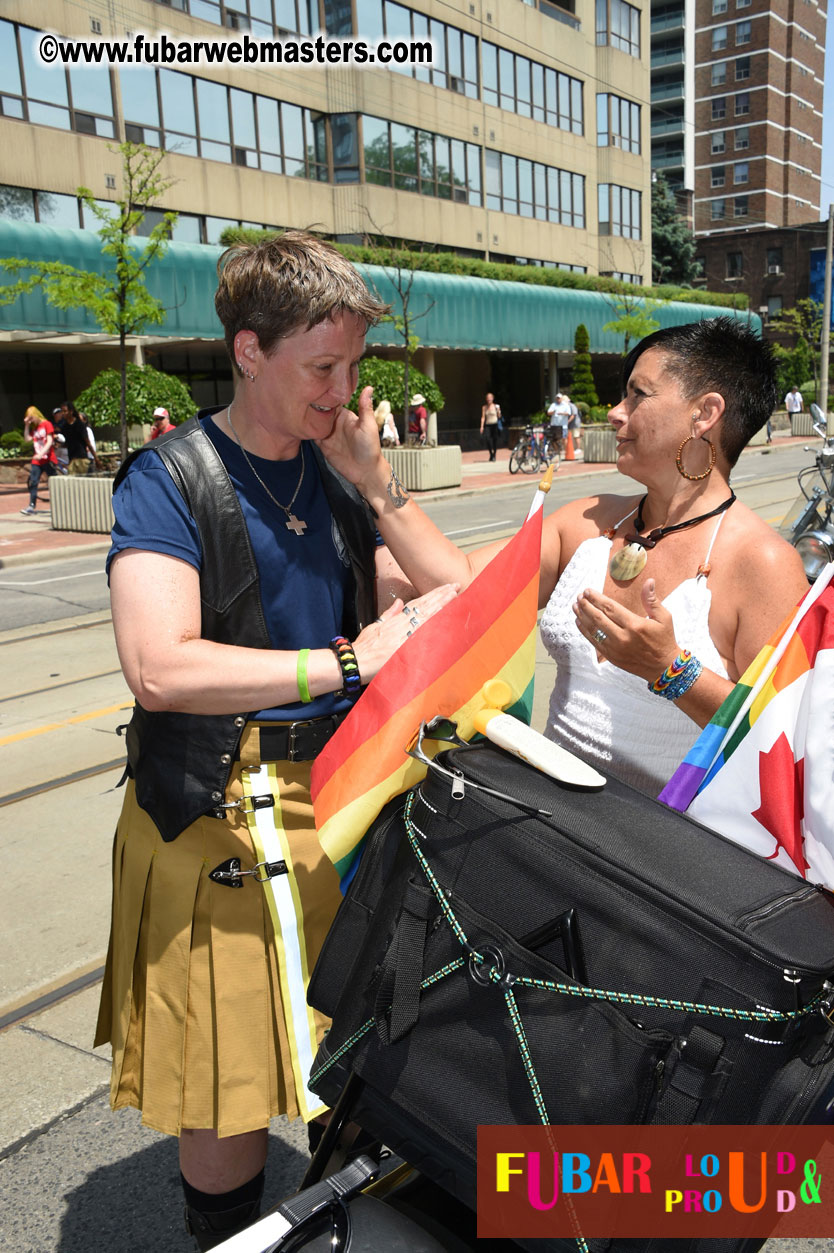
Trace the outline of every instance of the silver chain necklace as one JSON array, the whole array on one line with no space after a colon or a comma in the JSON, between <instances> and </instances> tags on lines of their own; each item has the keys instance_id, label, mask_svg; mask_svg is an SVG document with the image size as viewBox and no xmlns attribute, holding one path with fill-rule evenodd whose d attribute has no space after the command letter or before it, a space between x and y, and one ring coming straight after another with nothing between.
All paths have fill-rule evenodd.
<instances>
[{"instance_id":1,"label":"silver chain necklace","mask_svg":"<svg viewBox=\"0 0 834 1253\"><path fill-rule=\"evenodd\" d=\"M249 457L236 430L233 425L231 416L232 404L227 407L227 420L230 428L249 468L254 476L273 503L287 515L286 528L294 532L297 536L301 536L307 528L307 523L299 519L293 514L292 509L303 483L305 468L304 447L302 442L300 446L301 460L301 472L292 497L288 505L284 505L275 497L259 474Z\"/></svg>"}]
</instances>

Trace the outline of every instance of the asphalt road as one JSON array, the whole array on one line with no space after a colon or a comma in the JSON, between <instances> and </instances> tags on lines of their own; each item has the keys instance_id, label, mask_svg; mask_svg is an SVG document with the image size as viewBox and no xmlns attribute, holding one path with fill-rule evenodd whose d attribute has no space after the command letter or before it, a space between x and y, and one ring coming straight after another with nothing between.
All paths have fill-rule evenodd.
<instances>
[{"instance_id":1,"label":"asphalt road","mask_svg":"<svg viewBox=\"0 0 834 1253\"><path fill-rule=\"evenodd\" d=\"M0 907L4 943L0 948L0 1154L0 1243L10 1253L185 1252L193 1247L182 1227L175 1142L145 1128L132 1110L111 1114L106 1095L110 1069L107 1054L90 1046L108 925L111 836L121 798L117 786L124 749L116 728L127 720L131 699L120 673L110 625L102 558L99 554L0 571L0 741L3 769L0 785ZM473 545L513 531L525 514L531 493L513 488L428 502L427 511L459 544ZM735 479L740 496L771 523L779 520L795 497L794 473L809 460L801 449L785 449L776 457L745 455ZM306 1165L305 1135L301 1127L276 1119L265 1200L272 1203L294 1190ZM571 494L628 489L626 484L607 473L571 483L557 481L546 506L549 512ZM834 1239L769 1242L767 1248L785 1253L834 1253ZM540 696L533 724L543 721L549 662L542 654L538 666Z\"/></svg>"}]
</instances>

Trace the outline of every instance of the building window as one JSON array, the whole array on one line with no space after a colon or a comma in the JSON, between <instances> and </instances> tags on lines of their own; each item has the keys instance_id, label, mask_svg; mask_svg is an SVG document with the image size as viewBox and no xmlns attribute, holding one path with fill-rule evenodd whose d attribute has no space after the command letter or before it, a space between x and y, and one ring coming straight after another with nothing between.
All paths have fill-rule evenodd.
<instances>
[{"instance_id":1,"label":"building window","mask_svg":"<svg viewBox=\"0 0 834 1253\"><path fill-rule=\"evenodd\" d=\"M710 205L710 216L712 221L723 219L726 215L726 201L723 199L714 199Z\"/></svg>"},{"instance_id":2,"label":"building window","mask_svg":"<svg viewBox=\"0 0 834 1253\"><path fill-rule=\"evenodd\" d=\"M783 264L783 251L781 247L772 247L767 249L766 258L767 256L767 274L778 274L782 272Z\"/></svg>"},{"instance_id":3,"label":"building window","mask_svg":"<svg viewBox=\"0 0 834 1253\"><path fill-rule=\"evenodd\" d=\"M719 154L725 152L726 140L725 131L717 131L712 133L711 140L711 154Z\"/></svg>"},{"instance_id":4,"label":"building window","mask_svg":"<svg viewBox=\"0 0 834 1253\"><path fill-rule=\"evenodd\" d=\"M741 116L749 114L750 110L750 97L749 92L740 92L735 97L735 116Z\"/></svg>"},{"instance_id":5,"label":"building window","mask_svg":"<svg viewBox=\"0 0 834 1253\"><path fill-rule=\"evenodd\" d=\"M751 68L751 58L747 56L736 58L735 65L735 77L736 81L742 81L750 78Z\"/></svg>"},{"instance_id":6,"label":"building window","mask_svg":"<svg viewBox=\"0 0 834 1253\"><path fill-rule=\"evenodd\" d=\"M637 58L641 56L640 47L640 10L622 0L596 0L596 42L598 46L609 45Z\"/></svg>"},{"instance_id":7,"label":"building window","mask_svg":"<svg viewBox=\"0 0 834 1253\"><path fill-rule=\"evenodd\" d=\"M723 119L726 115L726 97L717 97L711 101L711 114L712 120L718 120Z\"/></svg>"},{"instance_id":8,"label":"building window","mask_svg":"<svg viewBox=\"0 0 834 1253\"><path fill-rule=\"evenodd\" d=\"M188 13L192 16L234 30L251 31L254 35L270 37L277 31L310 34L320 26L317 6L312 9L301 0L276 0L156 0L156 3ZM349 12L347 26L332 30L328 19L326 29L332 34L350 33ZM325 0L325 18L329 19L332 6Z\"/></svg>"},{"instance_id":9,"label":"building window","mask_svg":"<svg viewBox=\"0 0 834 1253\"><path fill-rule=\"evenodd\" d=\"M642 199L641 192L614 184L598 184L598 202L599 234L604 235L611 235L634 239L642 239L642 223L641 219Z\"/></svg>"},{"instance_id":10,"label":"building window","mask_svg":"<svg viewBox=\"0 0 834 1253\"><path fill-rule=\"evenodd\" d=\"M734 216L737 218L749 216L749 196L736 196L734 204Z\"/></svg>"},{"instance_id":11,"label":"building window","mask_svg":"<svg viewBox=\"0 0 834 1253\"><path fill-rule=\"evenodd\" d=\"M390 65L390 69L421 81L456 92L471 98L478 98L478 67L476 38L458 28L388 0L356 0L356 30L365 38L387 38L391 40L433 40L436 57L432 66ZM334 0L325 0L325 12L332 11L333 17L327 16L327 33L335 35L350 32L350 5ZM314 3L310 7L314 22L318 26L318 6Z\"/></svg>"},{"instance_id":12,"label":"building window","mask_svg":"<svg viewBox=\"0 0 834 1253\"><path fill-rule=\"evenodd\" d=\"M738 161L734 166L734 176L733 180L735 185L745 184L749 182L749 163L746 161Z\"/></svg>"},{"instance_id":13,"label":"building window","mask_svg":"<svg viewBox=\"0 0 834 1253\"><path fill-rule=\"evenodd\" d=\"M0 115L36 124L109 138L115 138L115 129L110 70L105 67L92 67L81 70L46 67L40 61L34 52L36 29L0 19Z\"/></svg>"},{"instance_id":14,"label":"building window","mask_svg":"<svg viewBox=\"0 0 834 1253\"><path fill-rule=\"evenodd\" d=\"M723 186L725 182L725 167L723 166L713 166L711 172L711 187L715 188Z\"/></svg>"},{"instance_id":15,"label":"building window","mask_svg":"<svg viewBox=\"0 0 834 1253\"><path fill-rule=\"evenodd\" d=\"M741 46L750 42L752 34L752 24L750 20L745 20L737 23L735 29L735 42L736 46Z\"/></svg>"},{"instance_id":16,"label":"building window","mask_svg":"<svg viewBox=\"0 0 834 1253\"><path fill-rule=\"evenodd\" d=\"M751 7L752 0L736 0L736 9L741 9Z\"/></svg>"},{"instance_id":17,"label":"building window","mask_svg":"<svg viewBox=\"0 0 834 1253\"><path fill-rule=\"evenodd\" d=\"M583 176L507 154L487 149L485 153L486 189L486 207L502 212L574 227L585 228L585 181Z\"/></svg>"},{"instance_id":18,"label":"building window","mask_svg":"<svg viewBox=\"0 0 834 1253\"><path fill-rule=\"evenodd\" d=\"M714 63L711 67L711 86L720 86L726 84L727 70L726 62Z\"/></svg>"},{"instance_id":19,"label":"building window","mask_svg":"<svg viewBox=\"0 0 834 1253\"><path fill-rule=\"evenodd\" d=\"M749 148L749 128L745 126L737 128L734 134L734 142L735 150L745 150Z\"/></svg>"},{"instance_id":20,"label":"building window","mask_svg":"<svg viewBox=\"0 0 834 1253\"><path fill-rule=\"evenodd\" d=\"M627 272L609 271L600 271L601 277L607 277L636 286L643 286L643 279L642 275Z\"/></svg>"},{"instance_id":21,"label":"building window","mask_svg":"<svg viewBox=\"0 0 834 1253\"><path fill-rule=\"evenodd\" d=\"M726 263L725 276L728 278L737 278L743 276L743 254L740 252L728 252L726 255Z\"/></svg>"},{"instance_id":22,"label":"building window","mask_svg":"<svg viewBox=\"0 0 834 1253\"><path fill-rule=\"evenodd\" d=\"M728 26L718 26L713 28L711 39L712 52L720 51L726 49L728 41Z\"/></svg>"},{"instance_id":23,"label":"building window","mask_svg":"<svg viewBox=\"0 0 834 1253\"><path fill-rule=\"evenodd\" d=\"M768 319L773 318L781 312L783 305L783 298L780 294L767 297L767 315Z\"/></svg>"},{"instance_id":24,"label":"building window","mask_svg":"<svg viewBox=\"0 0 834 1253\"><path fill-rule=\"evenodd\" d=\"M482 98L487 103L580 135L584 134L584 121L582 81L487 42L482 41Z\"/></svg>"},{"instance_id":25,"label":"building window","mask_svg":"<svg viewBox=\"0 0 834 1253\"><path fill-rule=\"evenodd\" d=\"M480 166L480 150L478 146L371 116L362 116L365 182L474 205L482 205Z\"/></svg>"},{"instance_id":26,"label":"building window","mask_svg":"<svg viewBox=\"0 0 834 1253\"><path fill-rule=\"evenodd\" d=\"M728 11L728 0L712 0L712 15L719 15Z\"/></svg>"},{"instance_id":27,"label":"building window","mask_svg":"<svg viewBox=\"0 0 834 1253\"><path fill-rule=\"evenodd\" d=\"M638 155L641 150L640 128L641 120L641 111L639 105L615 95L606 93L597 94L597 146L613 146Z\"/></svg>"},{"instance_id":28,"label":"building window","mask_svg":"<svg viewBox=\"0 0 834 1253\"><path fill-rule=\"evenodd\" d=\"M173 71L138 68L120 72L126 139L177 152L292 176L328 181L325 116L291 104ZM352 180L358 181L358 165ZM343 172L341 181L349 181Z\"/></svg>"}]
</instances>

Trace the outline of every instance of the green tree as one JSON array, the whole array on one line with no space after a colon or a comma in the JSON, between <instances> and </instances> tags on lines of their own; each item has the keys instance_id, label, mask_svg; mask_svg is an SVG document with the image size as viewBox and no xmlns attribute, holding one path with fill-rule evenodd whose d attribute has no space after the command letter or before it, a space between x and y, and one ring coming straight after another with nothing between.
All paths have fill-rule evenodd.
<instances>
[{"instance_id":1,"label":"green tree","mask_svg":"<svg viewBox=\"0 0 834 1253\"><path fill-rule=\"evenodd\" d=\"M664 303L638 294L637 290L625 284L616 296L606 298L613 311L619 316L603 325L603 330L624 334L623 356L627 355L632 338L638 341L659 328L660 324L652 315L652 311Z\"/></svg>"},{"instance_id":2,"label":"green tree","mask_svg":"<svg viewBox=\"0 0 834 1253\"><path fill-rule=\"evenodd\" d=\"M114 369L103 370L77 398L76 405L89 419L94 427L119 423L123 402L127 424L149 422L154 409L160 406L166 408L173 423L178 425L192 416L198 409L187 387L180 379L157 370L150 365L138 366L130 362L126 364L125 380L126 386L123 398L121 372Z\"/></svg>"},{"instance_id":3,"label":"green tree","mask_svg":"<svg viewBox=\"0 0 834 1253\"><path fill-rule=\"evenodd\" d=\"M113 263L103 274L91 273L63 262L44 262L21 258L0 258L0 266L14 276L28 271L28 275L0 289L0 303L9 304L24 294L40 287L49 303L60 309L87 308L105 333L118 337L120 358L120 442L122 457L127 455L126 369L127 365L127 336L139 334L147 326L163 322L165 314L164 306L146 290L145 275L149 266L164 253L178 214L166 212L150 232L143 246L134 238L148 210L157 205L174 180L164 178L159 169L166 153L128 142L109 148L122 159L122 190L115 202L115 214L96 202L90 189L79 187L76 193L99 222L98 234L102 242L102 254Z\"/></svg>"},{"instance_id":4,"label":"green tree","mask_svg":"<svg viewBox=\"0 0 834 1253\"><path fill-rule=\"evenodd\" d=\"M388 400L394 410L401 404L404 392L404 362L371 356L360 360L357 388L347 407L356 412L359 395L364 387L370 384L374 389L374 406L378 405L382 400ZM427 411L439 412L445 406L445 398L435 382L411 365L409 374L410 386L425 395Z\"/></svg>"},{"instance_id":5,"label":"green tree","mask_svg":"<svg viewBox=\"0 0 834 1253\"><path fill-rule=\"evenodd\" d=\"M822 303L809 298L800 298L792 308L782 310L774 316L772 324L774 329L791 337L797 337L794 353L799 347L799 339L804 340L804 351L808 353L807 372L803 378L792 379L799 387L812 376L816 388L818 384L819 346L823 321L823 308ZM800 356L799 360L794 363L796 368L802 368L804 359Z\"/></svg>"},{"instance_id":6,"label":"green tree","mask_svg":"<svg viewBox=\"0 0 834 1253\"><path fill-rule=\"evenodd\" d=\"M669 283L688 285L700 274L700 268L695 259L696 246L694 238L685 221L680 215L675 197L664 175L658 171L652 175L651 205L652 225L652 276L655 283Z\"/></svg>"},{"instance_id":7,"label":"green tree","mask_svg":"<svg viewBox=\"0 0 834 1253\"><path fill-rule=\"evenodd\" d=\"M576 329L574 341L575 354L570 391L571 400L576 404L584 403L591 407L600 404L593 377L591 356L589 350L590 340L588 331L584 324L579 324Z\"/></svg>"}]
</instances>

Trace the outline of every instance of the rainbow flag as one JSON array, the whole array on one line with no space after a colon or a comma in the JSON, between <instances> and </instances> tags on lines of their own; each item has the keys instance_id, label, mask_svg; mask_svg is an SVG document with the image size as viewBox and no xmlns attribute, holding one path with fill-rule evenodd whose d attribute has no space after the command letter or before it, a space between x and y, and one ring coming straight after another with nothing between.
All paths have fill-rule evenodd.
<instances>
[{"instance_id":1,"label":"rainbow flag","mask_svg":"<svg viewBox=\"0 0 834 1253\"><path fill-rule=\"evenodd\" d=\"M550 475L542 483L523 527L461 594L420 627L385 664L313 764L311 790L320 843L338 870L344 888L351 879L365 833L387 801L421 781L426 767L406 754L422 722L438 715L455 719L460 736L468 740L473 733L473 716L485 706L481 688L490 679L501 678L509 685L514 698L505 711L529 723L532 709L543 505ZM429 755L445 746L424 742Z\"/></svg>"},{"instance_id":2,"label":"rainbow flag","mask_svg":"<svg viewBox=\"0 0 834 1253\"><path fill-rule=\"evenodd\" d=\"M824 570L801 603L752 662L661 793L659 799L766 858L813 882L834 889L834 582L833 563Z\"/></svg>"}]
</instances>

